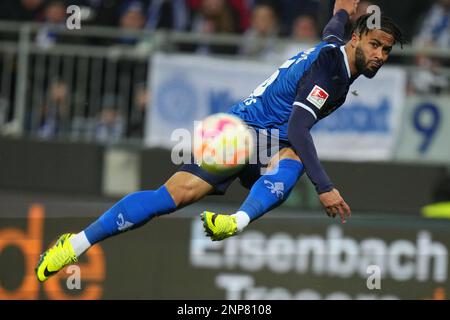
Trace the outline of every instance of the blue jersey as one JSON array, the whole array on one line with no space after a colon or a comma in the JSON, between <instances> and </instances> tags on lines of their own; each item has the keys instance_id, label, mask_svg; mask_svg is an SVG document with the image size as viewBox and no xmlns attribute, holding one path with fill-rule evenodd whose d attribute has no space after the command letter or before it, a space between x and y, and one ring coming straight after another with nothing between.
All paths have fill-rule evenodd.
<instances>
[{"instance_id":1,"label":"blue jersey","mask_svg":"<svg viewBox=\"0 0 450 320\"><path fill-rule=\"evenodd\" d=\"M318 193L330 192L334 187L319 160L310 131L315 123L330 114L344 103L351 84L357 76L352 78L347 55L344 46L345 26L349 19L349 14L341 8L329 21L323 32L323 42L311 49L300 53L287 61L271 76L252 92L249 98L231 108L229 112L243 119L247 124L256 128L270 130L276 128L279 132L279 138L291 146L303 163L307 175L315 186Z\"/></svg>"},{"instance_id":2,"label":"blue jersey","mask_svg":"<svg viewBox=\"0 0 450 320\"><path fill-rule=\"evenodd\" d=\"M294 104L311 112L316 120L320 120L331 113L344 103L352 80L347 58L343 43L336 41L336 37L332 37L334 42L323 41L315 47L301 52L284 63L266 80L254 90L250 97L240 103L233 106L229 112L239 117L252 127L263 129L278 129L280 139L288 142L288 123Z\"/></svg>"}]
</instances>

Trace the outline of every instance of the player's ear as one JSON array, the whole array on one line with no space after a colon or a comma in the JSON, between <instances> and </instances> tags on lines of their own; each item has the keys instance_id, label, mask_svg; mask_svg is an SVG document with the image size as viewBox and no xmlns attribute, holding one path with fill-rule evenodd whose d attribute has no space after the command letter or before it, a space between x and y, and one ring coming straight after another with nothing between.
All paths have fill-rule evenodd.
<instances>
[{"instance_id":1,"label":"player's ear","mask_svg":"<svg viewBox=\"0 0 450 320\"><path fill-rule=\"evenodd\" d=\"M352 33L352 36L350 41L352 46L352 47L356 47L358 42L360 39L360 38L356 33Z\"/></svg>"}]
</instances>

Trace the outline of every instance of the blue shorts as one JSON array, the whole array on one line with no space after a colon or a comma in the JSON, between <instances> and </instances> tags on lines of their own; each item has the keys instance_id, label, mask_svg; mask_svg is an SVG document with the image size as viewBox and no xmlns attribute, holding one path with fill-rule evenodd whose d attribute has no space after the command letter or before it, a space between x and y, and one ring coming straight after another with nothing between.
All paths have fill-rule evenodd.
<instances>
[{"instance_id":1,"label":"blue shorts","mask_svg":"<svg viewBox=\"0 0 450 320\"><path fill-rule=\"evenodd\" d=\"M209 172L203 169L196 164L195 164L192 159L191 164L183 164L178 171L183 171L188 172L202 179L214 187L214 191L210 195L223 195L234 180L238 177L242 186L249 190L261 175L261 169L267 167L267 163L261 163L259 155L263 154L270 158L276 154L280 150L291 146L289 142L280 140L277 146L272 147L270 143L270 137L265 145L261 147L258 139L256 146L257 162L252 164L247 164L238 172L231 175L220 175Z\"/></svg>"}]
</instances>

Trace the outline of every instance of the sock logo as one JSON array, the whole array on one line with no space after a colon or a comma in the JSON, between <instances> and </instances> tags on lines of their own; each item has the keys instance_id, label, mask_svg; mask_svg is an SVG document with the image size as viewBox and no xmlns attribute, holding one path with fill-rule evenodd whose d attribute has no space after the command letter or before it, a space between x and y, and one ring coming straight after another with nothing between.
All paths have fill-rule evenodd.
<instances>
[{"instance_id":1,"label":"sock logo","mask_svg":"<svg viewBox=\"0 0 450 320\"><path fill-rule=\"evenodd\" d=\"M125 220L122 213L121 212L118 216L118 219L120 220L116 221L116 222L119 231L124 231L132 227L134 224L128 221L125 221Z\"/></svg>"},{"instance_id":2,"label":"sock logo","mask_svg":"<svg viewBox=\"0 0 450 320\"><path fill-rule=\"evenodd\" d=\"M266 186L271 192L271 193L276 194L277 198L282 199L283 199L284 195L284 185L282 182L278 182L272 183L272 182L268 180L264 180L264 183Z\"/></svg>"}]
</instances>

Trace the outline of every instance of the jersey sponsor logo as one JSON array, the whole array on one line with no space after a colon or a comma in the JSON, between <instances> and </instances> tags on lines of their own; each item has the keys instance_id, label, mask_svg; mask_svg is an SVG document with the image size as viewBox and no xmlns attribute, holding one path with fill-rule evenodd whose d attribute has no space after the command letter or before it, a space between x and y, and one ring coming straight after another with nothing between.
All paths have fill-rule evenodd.
<instances>
[{"instance_id":1,"label":"jersey sponsor logo","mask_svg":"<svg viewBox=\"0 0 450 320\"><path fill-rule=\"evenodd\" d=\"M315 106L320 109L321 109L327 100L329 96L329 95L325 90L320 87L316 85L314 87L306 99L310 102Z\"/></svg>"}]
</instances>

